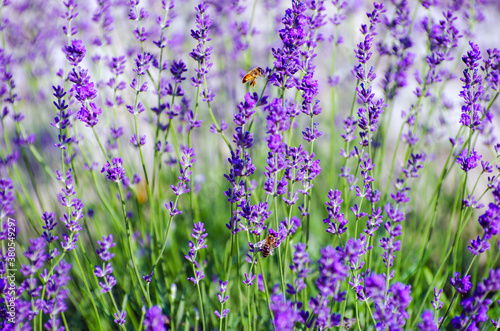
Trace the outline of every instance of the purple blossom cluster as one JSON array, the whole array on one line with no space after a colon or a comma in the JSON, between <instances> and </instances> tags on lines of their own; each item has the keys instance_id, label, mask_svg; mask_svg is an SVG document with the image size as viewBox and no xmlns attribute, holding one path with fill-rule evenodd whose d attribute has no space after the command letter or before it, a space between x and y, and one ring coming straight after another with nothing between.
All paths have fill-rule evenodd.
<instances>
[{"instance_id":1,"label":"purple blossom cluster","mask_svg":"<svg viewBox=\"0 0 500 331\"><path fill-rule=\"evenodd\" d=\"M321 256L318 262L318 268L320 275L315 283L319 293L316 297L311 297L309 304L311 311L302 314L306 322L306 326L314 328L325 329L340 326L341 320L341 314L332 313L329 304L330 300L337 302L341 302L345 300L345 292L341 291L341 283L349 276L349 267L345 265L345 261L342 255L342 253L330 246L320 249Z\"/></svg>"},{"instance_id":2,"label":"purple blossom cluster","mask_svg":"<svg viewBox=\"0 0 500 331\"><path fill-rule=\"evenodd\" d=\"M296 277L293 284L287 284L287 292L288 294L297 296L298 293L306 288L306 284L305 281L310 271L309 264L311 261L306 250L306 244L302 243L299 243L294 246L295 250L292 260L292 264L290 264L290 268L296 275Z\"/></svg>"},{"instance_id":3,"label":"purple blossom cluster","mask_svg":"<svg viewBox=\"0 0 500 331\"><path fill-rule=\"evenodd\" d=\"M202 266L196 261L197 256L200 249L204 249L208 247L205 243L205 238L209 235L205 231L204 224L200 222L194 224L193 228L193 232L190 236L196 241L189 241L189 245L190 249L187 255L185 255L185 258L192 263L193 267L194 277L188 277L188 280L192 282L196 285L205 277Z\"/></svg>"},{"instance_id":4,"label":"purple blossom cluster","mask_svg":"<svg viewBox=\"0 0 500 331\"><path fill-rule=\"evenodd\" d=\"M450 324L457 330L478 329L478 325L489 320L487 313L490 306L494 301L486 296L491 293L497 293L500 289L500 269L491 269L487 278L483 279L483 281L478 283L476 288L473 293L473 295L461 301L461 305L463 309L462 314L453 318ZM499 325L494 319L491 323L495 324L496 329Z\"/></svg>"},{"instance_id":5,"label":"purple blossom cluster","mask_svg":"<svg viewBox=\"0 0 500 331\"><path fill-rule=\"evenodd\" d=\"M14 200L14 194L13 190L14 188L12 180L9 178L1 178L0 181L0 217L2 220L10 215L14 214L14 208L13 204ZM2 231L6 231L3 228Z\"/></svg>"},{"instance_id":6,"label":"purple blossom cluster","mask_svg":"<svg viewBox=\"0 0 500 331\"><path fill-rule=\"evenodd\" d=\"M81 107L77 114L77 119L83 122L87 127L94 127L98 122L98 115L102 114L102 109L98 107L95 103L90 101L96 97L97 93L93 82L91 82L91 78L87 70L77 67L79 69L73 68L68 77L68 80L73 83L73 85L69 92L74 96L76 100L80 102Z\"/></svg>"},{"instance_id":7,"label":"purple blossom cluster","mask_svg":"<svg viewBox=\"0 0 500 331\"><path fill-rule=\"evenodd\" d=\"M491 193L493 197L493 202L489 203L483 214L478 218L478 222L484 232L481 236L479 234L476 239L470 240L470 245L466 248L474 255L478 255L490 249L491 247L490 240L500 233L500 182L497 182L491 189Z\"/></svg>"},{"instance_id":8,"label":"purple blossom cluster","mask_svg":"<svg viewBox=\"0 0 500 331\"><path fill-rule=\"evenodd\" d=\"M350 330L500 330L500 268L500 200L498 123L500 84L500 53L482 33L492 28L500 7L493 1L398 0L374 2L336 0L195 1L98 1L94 4L65 0L62 4L32 0L30 4L2 2L0 66L0 327L6 330L125 329L166 330L192 329L201 330ZM254 68L261 76L241 85L241 74Z\"/></svg>"},{"instance_id":9,"label":"purple blossom cluster","mask_svg":"<svg viewBox=\"0 0 500 331\"><path fill-rule=\"evenodd\" d=\"M199 87L205 83L205 79L207 78L208 71L212 66L214 64L209 61L212 53L213 47L205 47L205 44L211 40L210 36L210 28L213 22L209 15L206 12L208 8L208 5L202 2L195 9L197 13L196 16L196 24L197 30L191 30L191 37L198 41L198 46L189 54L191 58L198 62L198 68L195 69L196 77L191 77L192 84L196 87ZM210 89L206 90L206 87L200 96L206 101L211 102L216 95Z\"/></svg>"},{"instance_id":10,"label":"purple blossom cluster","mask_svg":"<svg viewBox=\"0 0 500 331\"><path fill-rule=\"evenodd\" d=\"M228 283L228 281L224 282L223 281L219 281L220 287L220 293L216 293L219 301L221 305L220 311L215 309L214 314L221 320L225 318L226 318L230 310L231 309L224 309L224 305L227 301L229 299L229 295L226 294Z\"/></svg>"},{"instance_id":11,"label":"purple blossom cluster","mask_svg":"<svg viewBox=\"0 0 500 331\"><path fill-rule=\"evenodd\" d=\"M188 193L192 189L190 185L192 172L192 168L197 159L193 158L196 156L193 149L186 149L183 153L181 160L179 161L181 166L180 170L180 174L177 178L179 181L177 185L172 185L170 186L176 198L175 202L170 201L170 202L165 204L165 206L169 212L171 217L183 213L177 207L177 202L180 195Z\"/></svg>"},{"instance_id":12,"label":"purple blossom cluster","mask_svg":"<svg viewBox=\"0 0 500 331\"><path fill-rule=\"evenodd\" d=\"M392 100L397 96L400 90L408 84L408 72L415 60L415 54L409 51L414 43L410 35L411 20L409 2L406 0L397 1L394 15L391 19L386 16L382 18L384 26L389 30L391 37L391 42L378 41L377 46L377 50L382 55L389 56L391 60L384 72L383 81L383 87L385 96L387 100Z\"/></svg>"},{"instance_id":13,"label":"purple blossom cluster","mask_svg":"<svg viewBox=\"0 0 500 331\"><path fill-rule=\"evenodd\" d=\"M262 105L266 103L266 98L260 100L256 93L247 93L245 96L245 101L240 103L237 108L238 110L234 115L234 122L237 126L235 130L236 132L233 136L233 141L236 146L236 150L231 152L231 157L227 159L231 167L229 174L223 175L232 187L223 192L230 204L235 204L241 208L235 209L229 222L225 225L234 235L243 229L246 229L255 235L259 235L267 228L263 223L269 216L267 203L261 203L254 206L250 205L249 200L252 188L248 178L255 172L256 168L252 163L251 156L247 150L253 146L253 133L244 129L249 125L251 120L255 113L255 107ZM247 224L240 223L242 218L247 219Z\"/></svg>"},{"instance_id":14,"label":"purple blossom cluster","mask_svg":"<svg viewBox=\"0 0 500 331\"><path fill-rule=\"evenodd\" d=\"M7 296L8 300L17 300L15 307L17 307L14 317L19 321L27 320L31 321L41 312L49 316L48 321L43 326L48 329L59 329L62 325L61 314L68 309L65 302L68 296L69 291L66 287L71 278L69 276L69 272L71 268L71 264L61 260L49 270L45 269L39 274L42 281L42 285L38 285L38 279L34 277L38 271L42 269L49 258L49 254L45 253L47 245L46 238L39 238L30 240L30 245L25 251L24 256L30 261L30 265L23 265L21 271L26 279L14 293L14 297ZM27 293L30 300L24 300L18 299L24 291ZM7 270L3 270L4 275ZM32 306L31 302L36 303ZM12 293L8 290L7 293Z\"/></svg>"},{"instance_id":15,"label":"purple blossom cluster","mask_svg":"<svg viewBox=\"0 0 500 331\"><path fill-rule=\"evenodd\" d=\"M105 173L108 180L116 183L120 182L124 179L126 174L123 165L123 160L120 158L113 158L112 162L107 161L101 170L101 173Z\"/></svg>"},{"instance_id":16,"label":"purple blossom cluster","mask_svg":"<svg viewBox=\"0 0 500 331\"><path fill-rule=\"evenodd\" d=\"M147 311L144 317L144 324L145 330L150 331L163 331L167 330L165 326L165 325L167 321L167 317L162 313L162 309L158 306L153 306Z\"/></svg>"},{"instance_id":17,"label":"purple blossom cluster","mask_svg":"<svg viewBox=\"0 0 500 331\"><path fill-rule=\"evenodd\" d=\"M434 331L439 330L439 325L441 325L442 317L437 318L440 309L442 309L444 302L439 300L443 292L442 288L439 292L438 289L434 287L434 300L431 302L433 307L436 312L436 317L432 310L426 310L422 315L422 321L418 325L418 329L421 331Z\"/></svg>"},{"instance_id":18,"label":"purple blossom cluster","mask_svg":"<svg viewBox=\"0 0 500 331\"><path fill-rule=\"evenodd\" d=\"M113 267L110 261L115 255L108 250L116 245L113 241L113 236L110 234L108 237L103 236L102 241L97 242L100 248L95 251L99 257L102 261L104 267L95 266L94 275L99 278L103 278L104 282L99 282L99 286L101 287L101 292L106 293L110 291L116 284L116 278L112 275L113 271Z\"/></svg>"},{"instance_id":19,"label":"purple blossom cluster","mask_svg":"<svg viewBox=\"0 0 500 331\"><path fill-rule=\"evenodd\" d=\"M61 190L62 192L59 196L61 205L67 208L68 212L63 214L63 217L60 218L61 221L71 233L68 235L64 233L62 234L63 242L61 242L61 246L65 252L75 249L79 237L79 233L82 229L81 225L78 221L84 217L83 208L84 206L81 200L77 197L73 197L76 193L73 184L73 177L71 167L64 175L58 171L56 171L58 180L65 184ZM48 228L53 227L56 225L52 225L47 221L46 225ZM52 253L51 252L52 258L55 256L56 252Z\"/></svg>"},{"instance_id":20,"label":"purple blossom cluster","mask_svg":"<svg viewBox=\"0 0 500 331\"><path fill-rule=\"evenodd\" d=\"M299 86L298 79L294 76L298 71L302 69L300 58L300 48L305 42L307 36L307 32L304 28L307 18L303 13L307 10L306 4L304 2L293 0L291 9L287 9L282 19L283 28L279 30L279 35L283 43L282 48L273 49L272 52L275 59L273 72L269 78L270 83L283 89L288 89Z\"/></svg>"}]
</instances>

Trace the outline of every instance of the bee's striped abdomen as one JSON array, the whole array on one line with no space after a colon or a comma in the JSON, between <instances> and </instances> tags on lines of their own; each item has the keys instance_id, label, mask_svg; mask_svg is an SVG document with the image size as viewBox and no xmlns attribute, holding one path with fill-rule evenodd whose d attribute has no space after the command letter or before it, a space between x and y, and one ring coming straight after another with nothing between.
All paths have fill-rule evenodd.
<instances>
[{"instance_id":1,"label":"bee's striped abdomen","mask_svg":"<svg viewBox=\"0 0 500 331\"><path fill-rule=\"evenodd\" d=\"M262 249L262 255L265 259L268 255L269 257L271 247L269 246L271 245L265 244Z\"/></svg>"}]
</instances>

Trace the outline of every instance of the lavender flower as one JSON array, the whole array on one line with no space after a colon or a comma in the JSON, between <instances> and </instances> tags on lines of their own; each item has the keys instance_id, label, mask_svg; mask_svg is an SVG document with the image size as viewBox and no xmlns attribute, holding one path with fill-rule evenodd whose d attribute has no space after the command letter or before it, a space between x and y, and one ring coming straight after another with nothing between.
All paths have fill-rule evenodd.
<instances>
[{"instance_id":1,"label":"lavender flower","mask_svg":"<svg viewBox=\"0 0 500 331\"><path fill-rule=\"evenodd\" d=\"M487 312L492 302L492 300L487 297L489 293L495 293L500 291L500 269L491 269L487 278L486 278L481 282L479 282L471 297L462 300L461 304L463 308L463 312L460 316L456 316L452 319L450 324L456 329L463 329L466 325L473 329L477 329L479 323L487 322L488 318Z\"/></svg>"},{"instance_id":2,"label":"lavender flower","mask_svg":"<svg viewBox=\"0 0 500 331\"><path fill-rule=\"evenodd\" d=\"M70 232L70 235L62 234L63 242L60 243L65 252L75 249L79 236L79 232L82 230L82 226L78 222L83 216L83 211L84 205L78 197L73 197L76 193L73 186L73 179L72 170L70 167L64 176L58 171L56 171L58 180L64 183L64 187L61 189L62 193L60 196L60 202L62 206L68 208L69 212L63 214L63 217L59 218Z\"/></svg>"},{"instance_id":3,"label":"lavender flower","mask_svg":"<svg viewBox=\"0 0 500 331\"><path fill-rule=\"evenodd\" d=\"M192 172L191 169L196 161L195 157L196 155L193 149L186 149L183 153L183 155L180 162L181 166L180 172L180 176L178 176L179 182L176 187L174 184L170 186L173 192L176 196L176 201L172 203L172 201L164 205L167 209L172 217L178 214L183 213L177 209L177 205L178 197L183 194L189 193L191 188L188 185L190 184Z\"/></svg>"},{"instance_id":4,"label":"lavender flower","mask_svg":"<svg viewBox=\"0 0 500 331\"><path fill-rule=\"evenodd\" d=\"M274 317L273 323L274 327L277 331L281 331L290 330L294 328L295 323L299 321L300 317L298 309L295 307L293 302L284 300L282 295L276 294L271 297L271 301L270 308L273 313Z\"/></svg>"},{"instance_id":5,"label":"lavender flower","mask_svg":"<svg viewBox=\"0 0 500 331\"><path fill-rule=\"evenodd\" d=\"M460 278L460 273L456 272L453 278L450 279L450 282L457 292L464 294L468 293L471 288L472 288L472 284L470 281L471 275L468 275L462 278Z\"/></svg>"},{"instance_id":6,"label":"lavender flower","mask_svg":"<svg viewBox=\"0 0 500 331\"><path fill-rule=\"evenodd\" d=\"M88 71L78 67L78 69L73 68L68 77L68 80L74 84L70 90L70 93L75 95L75 98L81 103L81 107L77 114L77 119L85 123L87 127L94 127L98 122L98 117L103 111L95 103L89 101L96 97L97 93L93 82L90 81L90 76L88 75Z\"/></svg>"},{"instance_id":7,"label":"lavender flower","mask_svg":"<svg viewBox=\"0 0 500 331\"><path fill-rule=\"evenodd\" d=\"M492 187L492 194L495 201L490 203L485 211L478 219L478 221L482 228L484 232L483 236L477 236L477 240L470 240L470 246L467 247L470 252L475 255L478 255L483 252L490 249L490 244L489 240L493 237L500 233L500 182L496 182Z\"/></svg>"},{"instance_id":8,"label":"lavender flower","mask_svg":"<svg viewBox=\"0 0 500 331\"><path fill-rule=\"evenodd\" d=\"M382 19L384 24L389 30L391 37L392 43L388 44L381 41L377 43L377 49L381 55L387 55L391 56L391 60L384 74L383 86L386 99L390 100L395 98L401 88L407 85L407 74L414 62L415 54L408 51L413 45L413 41L409 32L411 24L410 9L408 5L408 1L404 0L397 3L395 10L394 17L390 20L386 15Z\"/></svg>"},{"instance_id":9,"label":"lavender flower","mask_svg":"<svg viewBox=\"0 0 500 331\"><path fill-rule=\"evenodd\" d=\"M315 282L319 292L318 297L311 297L309 305L312 309L312 312L316 318L311 320L307 327L330 328L340 325L340 316L335 314L331 315L329 305L330 300L341 302L345 300L345 292L340 291L340 284L348 276L349 268L345 265L342 257L342 253L329 246L320 249L321 256L318 262L318 267L320 274L319 278Z\"/></svg>"},{"instance_id":10,"label":"lavender flower","mask_svg":"<svg viewBox=\"0 0 500 331\"><path fill-rule=\"evenodd\" d=\"M106 178L111 181L115 182L119 182L123 180L125 176L125 170L123 167L123 162L121 158L113 158L112 162L112 166L108 160L101 170L101 173L106 173Z\"/></svg>"},{"instance_id":11,"label":"lavender flower","mask_svg":"<svg viewBox=\"0 0 500 331\"><path fill-rule=\"evenodd\" d=\"M14 192L12 191L14 187L11 178L1 178L0 181L0 219L4 219L7 216L14 214L13 202L14 200Z\"/></svg>"},{"instance_id":12,"label":"lavender flower","mask_svg":"<svg viewBox=\"0 0 500 331\"><path fill-rule=\"evenodd\" d=\"M219 281L220 289L220 293L217 293L217 295L218 299L221 304L221 308L220 312L217 310L214 311L214 314L221 320L227 317L228 312L229 313L230 309L223 309L224 305L229 298L229 295L224 294L227 290L228 281L224 282L223 281Z\"/></svg>"},{"instance_id":13,"label":"lavender flower","mask_svg":"<svg viewBox=\"0 0 500 331\"><path fill-rule=\"evenodd\" d=\"M412 300L411 293L411 286L400 283L394 283L387 291L385 277L373 274L365 280L365 288L366 294L374 300L375 304L375 309L373 316L377 323L376 328L384 329L387 328L400 328L404 326L409 316L406 310Z\"/></svg>"},{"instance_id":14,"label":"lavender flower","mask_svg":"<svg viewBox=\"0 0 500 331\"><path fill-rule=\"evenodd\" d=\"M139 26L135 29L134 29L133 33L136 39L137 39L142 43L147 40L148 36L148 34L144 26L142 27L140 26L140 22L146 19L149 15L149 14L144 8L140 8L138 7L139 3L139 1L131 1L129 4L130 6L128 18L131 20L137 21Z\"/></svg>"},{"instance_id":15,"label":"lavender flower","mask_svg":"<svg viewBox=\"0 0 500 331\"><path fill-rule=\"evenodd\" d=\"M295 250L290 267L290 269L296 274L296 278L293 285L287 283L287 294L295 295L306 288L305 280L310 272L308 265L311 262L308 255L306 251L306 244L300 243L293 246Z\"/></svg>"},{"instance_id":16,"label":"lavender flower","mask_svg":"<svg viewBox=\"0 0 500 331\"><path fill-rule=\"evenodd\" d=\"M65 150L75 139L71 136L67 136L68 130L66 130L72 126L71 119L72 111L68 110L68 106L64 99L66 93L62 87L58 86L56 87L52 86L54 93L53 95L57 98L57 102L55 101L53 102L56 107L58 111L57 115L54 118L54 122L50 124L59 130L59 143L55 144L55 147Z\"/></svg>"},{"instance_id":17,"label":"lavender flower","mask_svg":"<svg viewBox=\"0 0 500 331\"><path fill-rule=\"evenodd\" d=\"M199 63L199 68L195 69L196 77L191 77L192 85L198 87L203 84L209 69L212 67L212 63L210 63L210 59L213 47L209 47L205 48L205 43L212 40L209 38L210 32L210 28L213 22L209 15L206 12L209 6L202 1L195 9L197 13L196 18L197 30L191 30L191 36L198 41L197 47L189 54L193 59ZM210 102L212 101L215 95L210 89L207 91L203 91L201 95Z\"/></svg>"},{"instance_id":18,"label":"lavender flower","mask_svg":"<svg viewBox=\"0 0 500 331\"><path fill-rule=\"evenodd\" d=\"M112 42L111 33L113 30L113 25L114 21L113 16L111 11L112 7L111 1L107 0L100 0L92 18L93 21L99 23L102 37L95 37L93 44L100 47L103 43L103 40L107 45L111 45Z\"/></svg>"},{"instance_id":19,"label":"lavender flower","mask_svg":"<svg viewBox=\"0 0 500 331\"><path fill-rule=\"evenodd\" d=\"M243 128L255 113L255 107L267 104L265 97L259 101L259 96L255 93L247 93L245 96L245 101L240 103L237 108L238 110L234 115L234 123L239 126L236 128L236 132L233 136L237 147L237 151L231 151L231 157L227 160L231 165L231 169L225 177L231 186L224 193L230 203L240 203L241 211L235 210L229 222L225 225L234 235L243 229L245 229L256 235L260 235L261 232L266 229L264 222L269 216L271 212L267 212L267 203L263 203L252 206L247 199L250 195L250 188L245 185L245 179L252 175L256 169L252 162L250 155L247 151L253 144L253 134ZM248 223L245 225L240 223L241 218L247 219Z\"/></svg>"},{"instance_id":20,"label":"lavender flower","mask_svg":"<svg viewBox=\"0 0 500 331\"><path fill-rule=\"evenodd\" d=\"M244 273L245 279L241 282L247 286L249 286L253 285L253 281L255 280L256 275L252 274L252 272L249 273L251 274Z\"/></svg>"},{"instance_id":21,"label":"lavender flower","mask_svg":"<svg viewBox=\"0 0 500 331\"><path fill-rule=\"evenodd\" d=\"M283 89L298 86L298 79L293 76L299 70L300 62L299 56L300 54L300 47L305 43L306 31L302 28L305 24L306 17L303 13L307 8L303 2L292 0L292 9L287 9L283 17L282 22L284 26L279 32L283 43L283 47L271 50L275 58L273 74L269 77L269 81L274 85Z\"/></svg>"},{"instance_id":22,"label":"lavender flower","mask_svg":"<svg viewBox=\"0 0 500 331\"><path fill-rule=\"evenodd\" d=\"M167 322L167 317L162 314L162 309L158 306L153 306L147 311L145 315L143 324L146 331L165 331L167 330L165 326L166 320Z\"/></svg>"},{"instance_id":23,"label":"lavender flower","mask_svg":"<svg viewBox=\"0 0 500 331\"><path fill-rule=\"evenodd\" d=\"M25 250L24 255L29 261L29 265L23 264L20 271L26 277L30 276L34 274L44 266L46 260L48 260L48 256L46 253L46 248L47 244L43 238L39 238L35 239L30 239L30 246Z\"/></svg>"},{"instance_id":24,"label":"lavender flower","mask_svg":"<svg viewBox=\"0 0 500 331\"><path fill-rule=\"evenodd\" d=\"M205 243L205 238L209 235L205 231L203 222L194 223L193 232L191 235L195 240L195 242L189 240L189 245L190 249L187 255L184 257L193 264L194 277L188 277L188 279L196 285L201 280L205 277L205 275L202 270L200 264L196 260L199 250L202 249L207 248L207 245Z\"/></svg>"},{"instance_id":25,"label":"lavender flower","mask_svg":"<svg viewBox=\"0 0 500 331\"><path fill-rule=\"evenodd\" d=\"M340 212L340 209L343 201L341 197L342 193L338 190L332 190L328 191L328 201L326 204L328 212L328 217L323 220L323 223L328 224L328 229L325 231L334 235L339 235L343 233L347 230L347 219L344 218L344 214Z\"/></svg>"},{"instance_id":26,"label":"lavender flower","mask_svg":"<svg viewBox=\"0 0 500 331\"><path fill-rule=\"evenodd\" d=\"M113 241L113 237L111 233L109 236L103 236L101 241L96 241L101 248L96 250L96 252L102 261L103 261L102 267L95 266L94 273L96 277L103 278L104 282L99 282L99 286L101 287L101 292L104 293L110 292L110 291L117 283L115 278L112 274L113 272L113 268L111 262L109 262L114 256L115 254L109 252L109 249L117 245ZM125 317L119 314L120 318L116 318L121 322L122 317L124 321ZM124 322L122 324L115 322L118 324L123 325ZM108 262L107 264L103 263Z\"/></svg>"},{"instance_id":27,"label":"lavender flower","mask_svg":"<svg viewBox=\"0 0 500 331\"><path fill-rule=\"evenodd\" d=\"M418 324L418 329L421 331L438 331L438 326L434 318L434 314L430 310L426 310L422 315L422 322Z\"/></svg>"},{"instance_id":28,"label":"lavender flower","mask_svg":"<svg viewBox=\"0 0 500 331\"><path fill-rule=\"evenodd\" d=\"M122 326L125 324L127 312L125 311L119 311L113 315L115 317L114 322L119 325Z\"/></svg>"},{"instance_id":29,"label":"lavender flower","mask_svg":"<svg viewBox=\"0 0 500 331\"><path fill-rule=\"evenodd\" d=\"M482 156L477 153L473 148L470 152L469 154L465 148L457 158L456 161L460 166L460 167L464 172L468 172L473 169L477 167L477 162L480 160Z\"/></svg>"},{"instance_id":30,"label":"lavender flower","mask_svg":"<svg viewBox=\"0 0 500 331\"><path fill-rule=\"evenodd\" d=\"M82 61L86 54L86 50L84 46L82 41L80 40L73 39L70 45L65 46L62 50L64 54L65 54L67 59L72 66L76 66Z\"/></svg>"},{"instance_id":31,"label":"lavender flower","mask_svg":"<svg viewBox=\"0 0 500 331\"><path fill-rule=\"evenodd\" d=\"M71 264L67 263L63 260L54 268L54 272L46 281L46 287L45 298L41 298L46 301L43 309L44 313L50 316L49 321L43 326L48 329L53 327L57 328L62 323L59 317L59 314L65 311L67 307L64 301L67 297L69 291L64 288L70 280L68 274L71 268Z\"/></svg>"},{"instance_id":32,"label":"lavender flower","mask_svg":"<svg viewBox=\"0 0 500 331\"><path fill-rule=\"evenodd\" d=\"M444 304L444 302L440 301L440 297L443 291L441 288L438 292L437 288L434 288L434 299L435 300L431 301L432 305L435 310L438 310L442 308Z\"/></svg>"}]
</instances>

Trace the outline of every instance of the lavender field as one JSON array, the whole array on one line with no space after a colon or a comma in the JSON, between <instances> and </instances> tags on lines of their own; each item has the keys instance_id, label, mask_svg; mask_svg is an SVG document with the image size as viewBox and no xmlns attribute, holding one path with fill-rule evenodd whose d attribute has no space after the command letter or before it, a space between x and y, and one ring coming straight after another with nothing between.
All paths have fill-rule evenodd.
<instances>
[{"instance_id":1,"label":"lavender field","mask_svg":"<svg viewBox=\"0 0 500 331\"><path fill-rule=\"evenodd\" d=\"M496 0L328 0L49 0L2 0L0 28L0 324L3 330L410 330L500 330L500 100L500 2Z\"/></svg>"}]
</instances>

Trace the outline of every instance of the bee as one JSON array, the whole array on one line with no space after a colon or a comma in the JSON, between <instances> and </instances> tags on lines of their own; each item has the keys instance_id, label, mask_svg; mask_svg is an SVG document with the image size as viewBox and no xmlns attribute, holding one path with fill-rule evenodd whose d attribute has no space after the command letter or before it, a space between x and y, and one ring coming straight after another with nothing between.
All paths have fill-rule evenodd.
<instances>
[{"instance_id":1,"label":"bee","mask_svg":"<svg viewBox=\"0 0 500 331\"><path fill-rule=\"evenodd\" d=\"M255 87L256 83L256 79L264 75L265 74L264 70L260 67L256 67L248 72L243 78L241 83L245 83L249 82L249 85Z\"/></svg>"},{"instance_id":2,"label":"bee","mask_svg":"<svg viewBox=\"0 0 500 331\"><path fill-rule=\"evenodd\" d=\"M257 243L256 246L257 248L261 249L263 258L265 258L271 254L272 255L276 246L276 236L274 233L270 233L267 237L267 238Z\"/></svg>"},{"instance_id":3,"label":"bee","mask_svg":"<svg viewBox=\"0 0 500 331\"><path fill-rule=\"evenodd\" d=\"M354 326L356 322L356 318L351 318L351 319L344 317L342 324L342 326L346 329L344 330L348 330L353 326Z\"/></svg>"}]
</instances>

